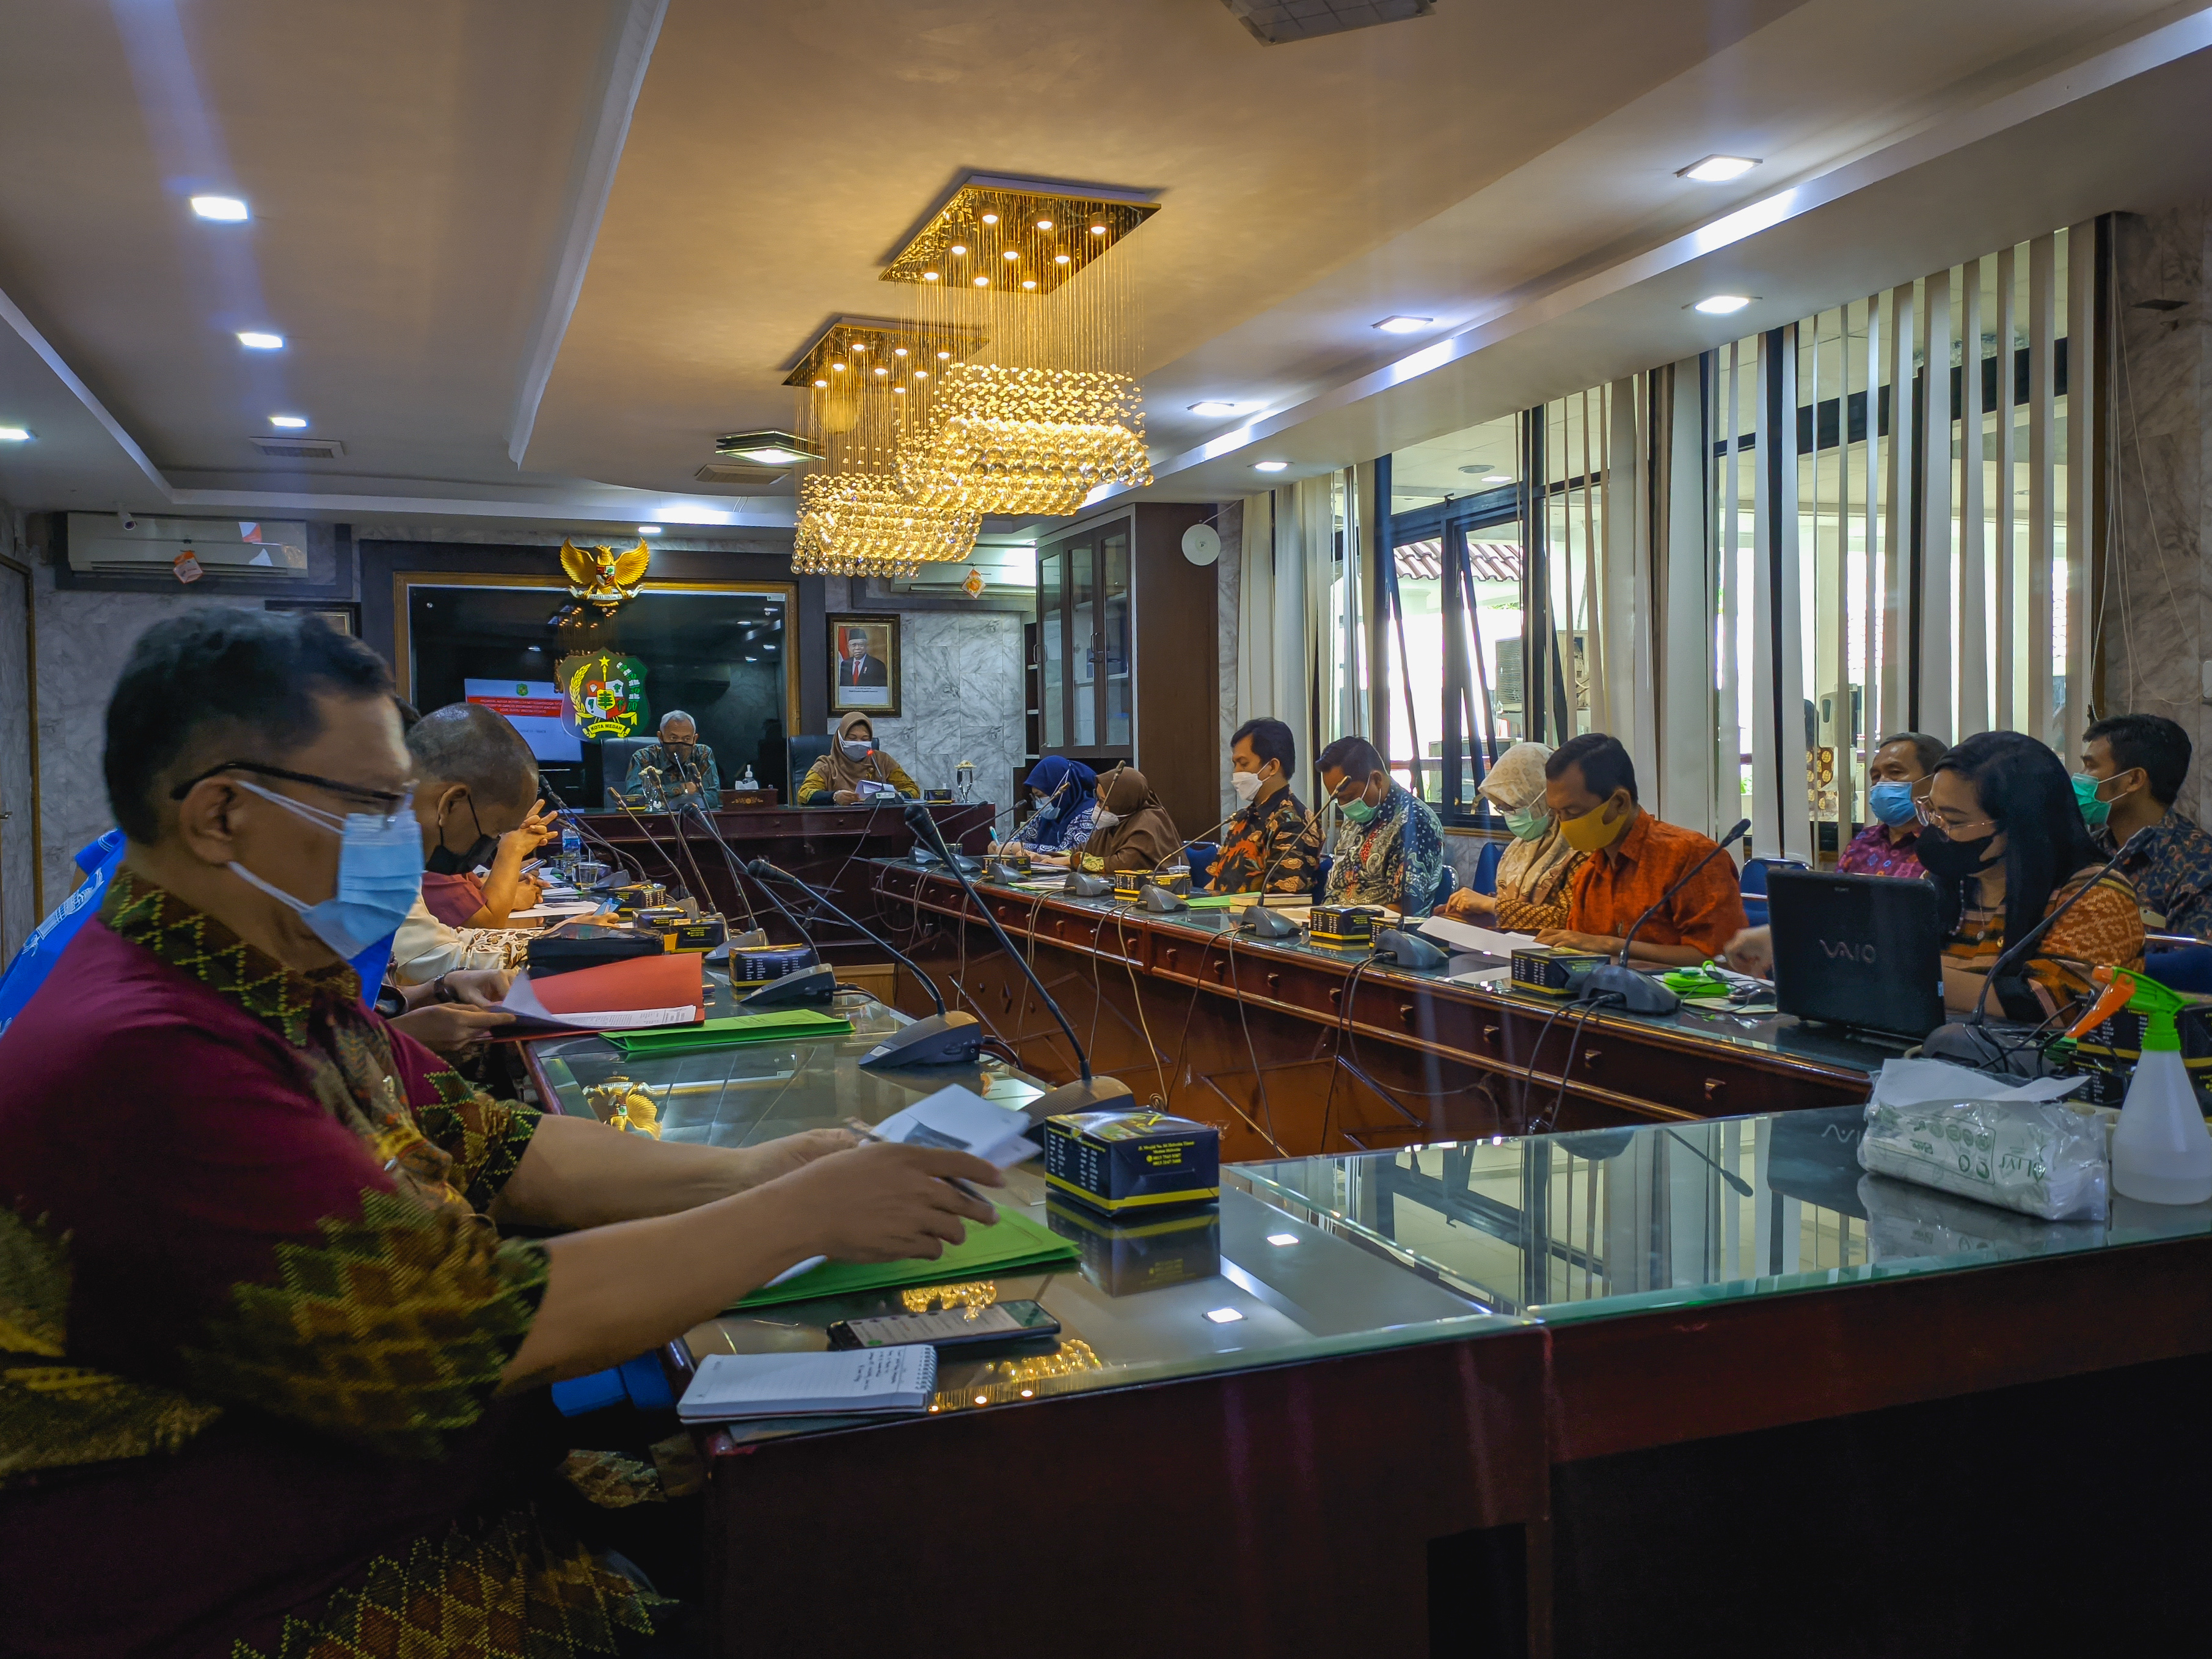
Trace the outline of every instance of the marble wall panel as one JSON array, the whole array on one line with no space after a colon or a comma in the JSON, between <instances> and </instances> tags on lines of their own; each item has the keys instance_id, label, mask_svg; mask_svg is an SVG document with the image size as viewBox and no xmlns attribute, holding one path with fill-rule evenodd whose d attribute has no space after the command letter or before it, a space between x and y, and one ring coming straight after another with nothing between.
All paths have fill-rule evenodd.
<instances>
[{"instance_id":1,"label":"marble wall panel","mask_svg":"<svg viewBox=\"0 0 2212 1659\"><path fill-rule=\"evenodd\" d=\"M112 826L102 772L106 710L115 680L141 634L202 606L222 605L258 610L263 602L255 597L200 596L181 589L176 595L55 590L51 569L41 565L35 575L38 718L44 893L49 907L77 884L73 853Z\"/></svg>"},{"instance_id":2,"label":"marble wall panel","mask_svg":"<svg viewBox=\"0 0 2212 1659\"><path fill-rule=\"evenodd\" d=\"M1014 613L910 612L900 614L902 715L874 722L877 740L924 788L955 786L955 768L963 760L975 763L977 796L1009 807L1017 770L1023 765L1025 738L1021 615Z\"/></svg>"}]
</instances>

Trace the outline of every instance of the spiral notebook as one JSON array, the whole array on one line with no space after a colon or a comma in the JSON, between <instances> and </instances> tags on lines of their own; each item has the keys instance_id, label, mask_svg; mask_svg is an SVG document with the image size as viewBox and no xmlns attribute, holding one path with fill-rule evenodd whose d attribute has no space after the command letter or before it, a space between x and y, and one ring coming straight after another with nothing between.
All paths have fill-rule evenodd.
<instances>
[{"instance_id":1,"label":"spiral notebook","mask_svg":"<svg viewBox=\"0 0 2212 1659\"><path fill-rule=\"evenodd\" d=\"M710 1423L792 1416L918 1413L927 1409L936 1387L937 1354L928 1344L884 1348L809 1352L709 1356L701 1363L677 1410L685 1423Z\"/></svg>"}]
</instances>

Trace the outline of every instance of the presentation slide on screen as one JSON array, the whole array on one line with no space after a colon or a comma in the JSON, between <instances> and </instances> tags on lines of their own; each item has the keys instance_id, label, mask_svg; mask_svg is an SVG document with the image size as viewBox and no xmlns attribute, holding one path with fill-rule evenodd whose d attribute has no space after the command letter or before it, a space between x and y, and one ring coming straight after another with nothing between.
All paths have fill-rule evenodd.
<instances>
[{"instance_id":1,"label":"presentation slide on screen","mask_svg":"<svg viewBox=\"0 0 2212 1659\"><path fill-rule=\"evenodd\" d=\"M467 702L486 705L506 717L527 741L534 755L541 762L580 762L582 757L580 739L565 727L562 720L562 698L555 682L465 678L464 692Z\"/></svg>"}]
</instances>

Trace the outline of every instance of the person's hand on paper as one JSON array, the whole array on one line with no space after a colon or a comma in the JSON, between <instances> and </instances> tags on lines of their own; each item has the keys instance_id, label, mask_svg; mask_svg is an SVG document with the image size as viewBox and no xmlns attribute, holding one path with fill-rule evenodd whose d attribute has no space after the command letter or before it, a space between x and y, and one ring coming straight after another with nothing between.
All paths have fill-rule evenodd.
<instances>
[{"instance_id":1,"label":"person's hand on paper","mask_svg":"<svg viewBox=\"0 0 2212 1659\"><path fill-rule=\"evenodd\" d=\"M514 1015L488 1008L437 1003L395 1017L388 1023L442 1057L453 1059L477 1051L487 1042L497 1028L513 1023Z\"/></svg>"},{"instance_id":2,"label":"person's hand on paper","mask_svg":"<svg viewBox=\"0 0 2212 1659\"><path fill-rule=\"evenodd\" d=\"M1741 930L1729 941L1723 950L1723 960L1728 967L1741 973L1763 979L1771 977L1773 959L1771 927L1761 925Z\"/></svg>"},{"instance_id":3,"label":"person's hand on paper","mask_svg":"<svg viewBox=\"0 0 2212 1659\"><path fill-rule=\"evenodd\" d=\"M994 1205L961 1192L952 1180L990 1188L1004 1185L1004 1175L989 1162L969 1154L934 1147L872 1143L815 1160L757 1190L763 1198L773 1194L787 1204L812 1241L805 1252L852 1263L938 1259L946 1245L963 1241L967 1220L989 1226L999 1219Z\"/></svg>"},{"instance_id":4,"label":"person's hand on paper","mask_svg":"<svg viewBox=\"0 0 2212 1659\"><path fill-rule=\"evenodd\" d=\"M848 790L834 791L833 801L837 805L850 805L857 803L860 797L856 790Z\"/></svg>"},{"instance_id":5,"label":"person's hand on paper","mask_svg":"<svg viewBox=\"0 0 2212 1659\"><path fill-rule=\"evenodd\" d=\"M1455 890L1446 898L1443 909L1447 917L1457 919L1489 919L1496 915L1496 901L1493 896L1462 887Z\"/></svg>"},{"instance_id":6,"label":"person's hand on paper","mask_svg":"<svg viewBox=\"0 0 2212 1659\"><path fill-rule=\"evenodd\" d=\"M1622 942L1620 938L1562 929L1540 930L1536 935L1537 942L1543 946L1612 955L1620 952Z\"/></svg>"},{"instance_id":7,"label":"person's hand on paper","mask_svg":"<svg viewBox=\"0 0 2212 1659\"><path fill-rule=\"evenodd\" d=\"M743 1150L745 1167L744 1186L769 1182L802 1168L829 1154L850 1150L858 1144L855 1136L844 1129L812 1130L787 1136Z\"/></svg>"},{"instance_id":8,"label":"person's hand on paper","mask_svg":"<svg viewBox=\"0 0 2212 1659\"><path fill-rule=\"evenodd\" d=\"M505 997L516 975L514 969L471 969L449 972L440 981L451 1001L466 1007L488 1009L495 1008Z\"/></svg>"}]
</instances>

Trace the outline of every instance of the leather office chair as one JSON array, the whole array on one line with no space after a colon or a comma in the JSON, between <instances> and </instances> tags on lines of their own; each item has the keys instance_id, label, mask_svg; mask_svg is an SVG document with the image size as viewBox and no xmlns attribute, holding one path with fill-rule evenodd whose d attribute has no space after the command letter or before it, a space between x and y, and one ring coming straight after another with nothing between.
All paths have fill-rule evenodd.
<instances>
[{"instance_id":1,"label":"leather office chair","mask_svg":"<svg viewBox=\"0 0 2212 1659\"><path fill-rule=\"evenodd\" d=\"M652 746L658 740L650 736L602 740L600 744L603 784L603 806L611 808L618 807L617 791L621 790L627 777L630 759L637 751Z\"/></svg>"},{"instance_id":2,"label":"leather office chair","mask_svg":"<svg viewBox=\"0 0 2212 1659\"><path fill-rule=\"evenodd\" d=\"M787 739L788 770L785 799L791 805L805 804L798 799L799 787L815 762L829 753L835 739L829 735L799 734Z\"/></svg>"}]
</instances>

